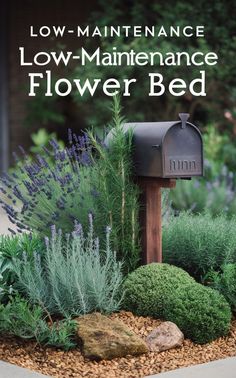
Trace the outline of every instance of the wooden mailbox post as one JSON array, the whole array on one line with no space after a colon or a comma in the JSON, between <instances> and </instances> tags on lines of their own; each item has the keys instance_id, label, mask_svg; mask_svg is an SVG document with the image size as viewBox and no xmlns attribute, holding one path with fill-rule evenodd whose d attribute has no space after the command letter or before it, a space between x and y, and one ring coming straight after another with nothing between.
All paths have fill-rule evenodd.
<instances>
[{"instance_id":1,"label":"wooden mailbox post","mask_svg":"<svg viewBox=\"0 0 236 378\"><path fill-rule=\"evenodd\" d=\"M144 264L148 264L154 262L162 263L162 227L161 188L174 188L177 182L173 179L157 178L139 177L138 184L141 190L140 203L141 210L140 211L141 240L142 248L142 259Z\"/></svg>"}]
</instances>

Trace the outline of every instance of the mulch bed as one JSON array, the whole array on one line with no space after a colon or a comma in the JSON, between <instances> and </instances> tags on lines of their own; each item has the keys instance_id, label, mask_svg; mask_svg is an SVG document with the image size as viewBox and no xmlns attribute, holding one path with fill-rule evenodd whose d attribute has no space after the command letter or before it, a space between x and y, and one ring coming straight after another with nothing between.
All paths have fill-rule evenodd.
<instances>
[{"instance_id":1,"label":"mulch bed","mask_svg":"<svg viewBox=\"0 0 236 378\"><path fill-rule=\"evenodd\" d=\"M124 378L130 377L136 378L201 363L207 362L232 356L236 356L236 319L233 319L229 336L220 338L212 343L201 345L194 344L189 340L184 340L184 345L180 348L158 353L150 352L139 357L128 356L125 358L119 358L109 361L93 362L85 360L78 349L67 352L50 348L43 348L30 341L24 341L12 337L6 338L0 337L0 359L27 368L31 369L46 375L63 378L76 377L111 378L115 377ZM142 337L144 337L162 322L151 318L138 317L129 312L120 312L109 317L120 319L134 331Z\"/></svg>"}]
</instances>

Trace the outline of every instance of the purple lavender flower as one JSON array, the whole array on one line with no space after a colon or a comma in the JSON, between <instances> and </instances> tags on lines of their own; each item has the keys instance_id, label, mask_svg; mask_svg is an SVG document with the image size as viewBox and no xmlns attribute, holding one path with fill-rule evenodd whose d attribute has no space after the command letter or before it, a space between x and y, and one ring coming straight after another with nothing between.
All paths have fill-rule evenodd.
<instances>
[{"instance_id":1,"label":"purple lavender flower","mask_svg":"<svg viewBox=\"0 0 236 378\"><path fill-rule=\"evenodd\" d=\"M57 237L56 236L56 226L55 225L51 225L50 227L52 239L53 238Z\"/></svg>"},{"instance_id":2,"label":"purple lavender flower","mask_svg":"<svg viewBox=\"0 0 236 378\"><path fill-rule=\"evenodd\" d=\"M16 233L13 229L9 228L8 229L8 230L11 234L16 235Z\"/></svg>"},{"instance_id":3,"label":"purple lavender flower","mask_svg":"<svg viewBox=\"0 0 236 378\"><path fill-rule=\"evenodd\" d=\"M44 157L39 154L36 155L36 156L39 163L41 167L45 168L49 168L49 165Z\"/></svg>"},{"instance_id":4,"label":"purple lavender flower","mask_svg":"<svg viewBox=\"0 0 236 378\"><path fill-rule=\"evenodd\" d=\"M17 154L15 153L17 152L13 152L12 154L14 159L17 164L20 160Z\"/></svg>"},{"instance_id":5,"label":"purple lavender flower","mask_svg":"<svg viewBox=\"0 0 236 378\"><path fill-rule=\"evenodd\" d=\"M69 127L68 132L68 138L69 144L72 144L73 143L72 132L72 131Z\"/></svg>"},{"instance_id":6,"label":"purple lavender flower","mask_svg":"<svg viewBox=\"0 0 236 378\"><path fill-rule=\"evenodd\" d=\"M88 152L87 151L83 151L81 154L80 161L81 164L85 166L90 165L91 163L91 158Z\"/></svg>"},{"instance_id":7,"label":"purple lavender flower","mask_svg":"<svg viewBox=\"0 0 236 378\"><path fill-rule=\"evenodd\" d=\"M49 144L53 147L54 151L57 151L59 148L59 146L57 142L54 138L52 138L49 143L51 143Z\"/></svg>"},{"instance_id":8,"label":"purple lavender flower","mask_svg":"<svg viewBox=\"0 0 236 378\"><path fill-rule=\"evenodd\" d=\"M26 153L23 147L24 146L19 145L18 147L20 151L25 158L27 157Z\"/></svg>"},{"instance_id":9,"label":"purple lavender flower","mask_svg":"<svg viewBox=\"0 0 236 378\"><path fill-rule=\"evenodd\" d=\"M73 137L74 141L77 143L78 143L78 139L76 134L74 132Z\"/></svg>"},{"instance_id":10,"label":"purple lavender flower","mask_svg":"<svg viewBox=\"0 0 236 378\"><path fill-rule=\"evenodd\" d=\"M7 192L4 188L0 187L0 193L1 191L4 195L8 193Z\"/></svg>"},{"instance_id":11,"label":"purple lavender flower","mask_svg":"<svg viewBox=\"0 0 236 378\"><path fill-rule=\"evenodd\" d=\"M99 239L98 236L95 240L95 244L94 242L95 246L95 252L98 253L99 253L99 247L100 247L99 243Z\"/></svg>"},{"instance_id":12,"label":"purple lavender flower","mask_svg":"<svg viewBox=\"0 0 236 378\"><path fill-rule=\"evenodd\" d=\"M82 226L81 224L76 221L75 222L74 227L73 236L81 236L83 231Z\"/></svg>"},{"instance_id":13,"label":"purple lavender flower","mask_svg":"<svg viewBox=\"0 0 236 378\"><path fill-rule=\"evenodd\" d=\"M61 197L56 203L58 208L62 210L66 209L65 208L65 202L66 204L65 198Z\"/></svg>"},{"instance_id":14,"label":"purple lavender flower","mask_svg":"<svg viewBox=\"0 0 236 378\"><path fill-rule=\"evenodd\" d=\"M23 161L18 167L20 174L4 175L1 180L1 184L0 191L10 199L12 204L16 204L19 199L22 203L21 209L16 211L1 200L4 208L12 222L16 224L19 230L27 228L23 223L38 227L39 230L43 228L48 228L53 224L58 224L62 214L71 222L70 215L74 213L73 209L76 203L72 200L73 193L76 192L80 184L80 177L79 170L82 165L87 165L91 164L91 148L87 134L80 135L72 134L72 130L68 130L68 135L70 147L61 150L56 140L53 139L50 143L52 148L48 149L43 146L44 156L37 153L35 161L29 160ZM81 195L76 205L83 207L85 198ZM95 188L90 193L95 199L98 195L98 193ZM92 211L89 217L90 227L92 227ZM19 147L23 155L26 155L23 148ZM16 154L15 154L16 161L20 160ZM21 174L24 176L22 181ZM46 154L49 158L45 157Z\"/></svg>"}]
</instances>

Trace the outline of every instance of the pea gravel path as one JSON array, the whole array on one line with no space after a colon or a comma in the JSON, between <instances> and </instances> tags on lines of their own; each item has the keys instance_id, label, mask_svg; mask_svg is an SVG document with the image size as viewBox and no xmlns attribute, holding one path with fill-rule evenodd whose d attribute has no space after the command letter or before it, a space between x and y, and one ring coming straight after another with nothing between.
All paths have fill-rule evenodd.
<instances>
[{"instance_id":1,"label":"pea gravel path","mask_svg":"<svg viewBox=\"0 0 236 378\"><path fill-rule=\"evenodd\" d=\"M96 362L86 360L81 354L78 348L74 350L67 352L51 348L42 348L33 341L26 341L11 337L6 338L0 335L0 359L22 367L27 368L52 377L63 378L80 378L84 377L89 378L141 378L157 374L157 378L169 378L158 374L177 369L236 356L236 321L234 319L229 335L218 339L211 343L204 345L197 345L186 339L183 346L177 349L173 349L160 353L150 352L144 355L138 357L128 356L125 358L117 358L113 360ZM129 312L121 312L110 317L119 319L129 326L131 329L143 338L161 322L155 319L135 316ZM213 377L195 376L187 375L183 378L223 378L216 375ZM182 370L177 370L176 375L170 378L179 378L178 374ZM226 375L224 378L236 378L236 370L234 370L235 375L232 377Z\"/></svg>"}]
</instances>

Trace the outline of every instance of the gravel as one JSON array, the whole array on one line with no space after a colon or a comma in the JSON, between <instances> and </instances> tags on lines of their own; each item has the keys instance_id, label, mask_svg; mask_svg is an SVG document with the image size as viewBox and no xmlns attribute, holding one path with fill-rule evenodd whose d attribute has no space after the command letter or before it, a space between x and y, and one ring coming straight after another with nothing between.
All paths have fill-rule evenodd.
<instances>
[{"instance_id":1,"label":"gravel","mask_svg":"<svg viewBox=\"0 0 236 378\"><path fill-rule=\"evenodd\" d=\"M78 349L67 352L51 348L43 348L31 341L20 340L12 337L0 337L0 359L27 368L34 370L43 374L55 377L67 378L71 377L108 378L118 377L116 378L136 378L171 370L178 368L207 362L232 356L236 356L236 320L234 317L229 335L221 338L211 343L203 345L197 345L186 339L182 347L159 353L149 352L148 354L137 357L128 356L125 358L119 358L109 361L93 362L85 360ZM143 338L162 322L151 318L138 317L129 312L120 312L109 317L120 319L125 323L134 331Z\"/></svg>"}]
</instances>

